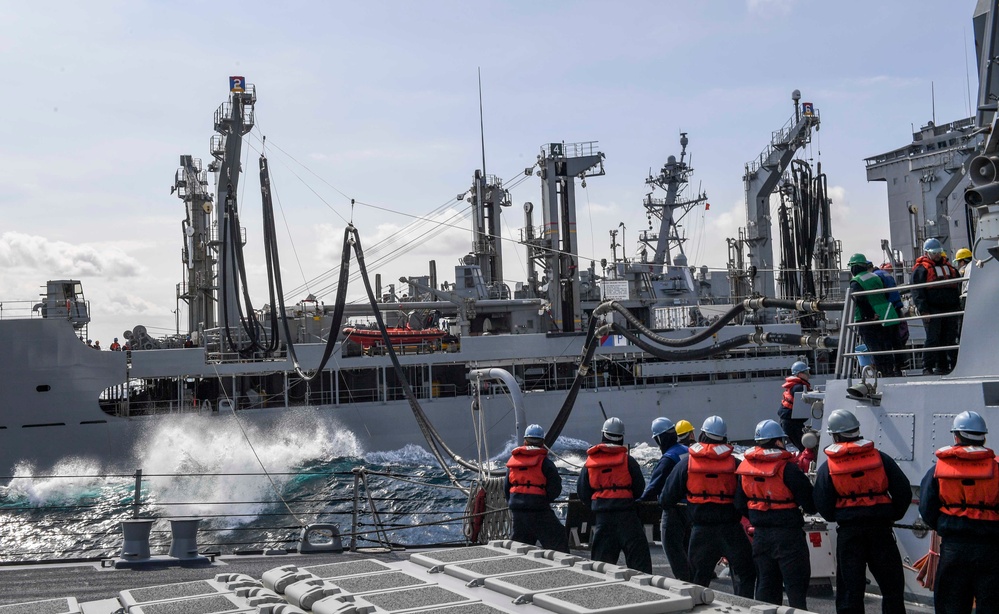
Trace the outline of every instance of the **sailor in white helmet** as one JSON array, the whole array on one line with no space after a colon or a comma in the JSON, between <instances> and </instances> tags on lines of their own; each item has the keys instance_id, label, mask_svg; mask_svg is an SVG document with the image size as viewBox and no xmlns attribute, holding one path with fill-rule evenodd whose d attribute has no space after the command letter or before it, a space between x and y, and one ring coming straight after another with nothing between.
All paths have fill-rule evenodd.
<instances>
[{"instance_id":1,"label":"sailor in white helmet","mask_svg":"<svg viewBox=\"0 0 999 614\"><path fill-rule=\"evenodd\" d=\"M622 551L625 556L626 565L633 569L652 574L651 554L644 529L638 514L636 500L644 491L645 481L639 464L629 455L627 447L624 443L624 424L619 418L611 417L604 422L601 435L601 443L587 450L587 459L577 481L577 493L583 504L593 511L595 519L590 536L591 556L593 560L616 564Z\"/></svg>"},{"instance_id":2,"label":"sailor in white helmet","mask_svg":"<svg viewBox=\"0 0 999 614\"><path fill-rule=\"evenodd\" d=\"M692 525L688 554L693 574L693 582L707 587L714 576L715 565L722 556L727 557L732 573L733 591L737 596L753 598L756 579L756 570L753 562L751 545L741 524L741 514L735 509L736 473L739 462L733 455L733 447L727 443L727 427L720 416L711 416L704 421L697 443L689 447L688 454L673 471L668 479L660 501L663 507L670 512L685 499Z\"/></svg>"},{"instance_id":3,"label":"sailor in white helmet","mask_svg":"<svg viewBox=\"0 0 999 614\"><path fill-rule=\"evenodd\" d=\"M994 558L999 548L999 468L994 451L986 446L987 425L981 415L973 411L963 411L954 418L951 431L954 436L954 444L936 451L937 462L922 479L919 508L921 517L941 537L940 558L934 584L934 598L937 613L971 613L973 604L977 612L999 612L999 565Z\"/></svg>"}]
</instances>

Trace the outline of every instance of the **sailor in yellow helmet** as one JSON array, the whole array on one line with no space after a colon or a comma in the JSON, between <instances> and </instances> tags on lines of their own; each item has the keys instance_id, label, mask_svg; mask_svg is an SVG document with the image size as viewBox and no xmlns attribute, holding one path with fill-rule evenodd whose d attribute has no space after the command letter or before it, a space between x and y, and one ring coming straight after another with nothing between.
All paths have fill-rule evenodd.
<instances>
[{"instance_id":1,"label":"sailor in yellow helmet","mask_svg":"<svg viewBox=\"0 0 999 614\"><path fill-rule=\"evenodd\" d=\"M682 419L676 423L675 430L678 438L678 442L689 447L694 443L694 428L688 420Z\"/></svg>"}]
</instances>

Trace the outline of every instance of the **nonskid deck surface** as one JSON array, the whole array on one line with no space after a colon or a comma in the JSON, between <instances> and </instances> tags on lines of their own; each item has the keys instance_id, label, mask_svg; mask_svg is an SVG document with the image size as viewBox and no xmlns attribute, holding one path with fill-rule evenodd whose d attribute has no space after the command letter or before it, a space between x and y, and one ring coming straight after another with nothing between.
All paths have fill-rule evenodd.
<instances>
[{"instance_id":1,"label":"nonskid deck surface","mask_svg":"<svg viewBox=\"0 0 999 614\"><path fill-rule=\"evenodd\" d=\"M213 564L194 567L164 567L136 570L103 568L97 563L0 567L0 614L205 614L218 613L329 614L392 614L406 612L450 614L567 614L692 612L777 613L776 607L727 594L731 584L724 578L714 581L712 591L666 577L668 570L660 545L652 545L654 577L622 567L591 563L583 550L568 555L524 547L513 542L494 542L486 546L433 550L347 552L336 554L219 557ZM835 612L832 595L809 595L809 608L816 612ZM930 608L912 605L910 612L930 612ZM875 596L869 596L868 607L880 608Z\"/></svg>"}]
</instances>

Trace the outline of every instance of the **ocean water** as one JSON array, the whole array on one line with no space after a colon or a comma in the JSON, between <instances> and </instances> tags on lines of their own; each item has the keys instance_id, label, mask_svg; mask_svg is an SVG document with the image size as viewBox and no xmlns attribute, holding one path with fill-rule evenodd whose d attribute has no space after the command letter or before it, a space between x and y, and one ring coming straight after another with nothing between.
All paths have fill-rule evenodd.
<instances>
[{"instance_id":1,"label":"ocean water","mask_svg":"<svg viewBox=\"0 0 999 614\"><path fill-rule=\"evenodd\" d=\"M412 445L399 450L363 451L351 433L293 429L277 439L231 427L219 429L217 422L201 424L195 415L160 421L139 446L133 464L142 471L138 516L157 518L150 540L152 554L166 553L170 542L168 517L202 517L198 541L201 550L228 553L294 548L303 525L320 522L336 524L348 546L357 491L357 546L377 546L373 507L390 542L402 545L465 544L462 521L469 495L454 486L426 449ZM117 557L122 545L120 522L133 516L136 499L134 469L107 468L88 460L69 458L42 475L29 465L18 465L12 479L0 486L0 562L107 557ZM588 442L560 438L551 451L563 477L563 500L573 490ZM647 476L659 455L658 450L643 443L633 448L633 455L645 466ZM467 489L477 478L476 473L456 466L460 484ZM512 440L491 462L501 468L513 446ZM365 469L366 481L355 491L355 467Z\"/></svg>"}]
</instances>

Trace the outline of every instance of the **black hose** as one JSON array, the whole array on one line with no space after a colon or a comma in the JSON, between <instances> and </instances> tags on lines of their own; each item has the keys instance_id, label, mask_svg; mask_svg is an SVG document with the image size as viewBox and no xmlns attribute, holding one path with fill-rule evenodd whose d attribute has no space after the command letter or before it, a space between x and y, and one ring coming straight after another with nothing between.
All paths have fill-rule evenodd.
<instances>
[{"instance_id":1,"label":"black hose","mask_svg":"<svg viewBox=\"0 0 999 614\"><path fill-rule=\"evenodd\" d=\"M582 384L589 373L589 368L597 346L598 346L596 330L597 317L591 314L582 352L582 358L575 377L564 401L550 428L546 431L545 444L549 449L554 444L567 422Z\"/></svg>"}]
</instances>

